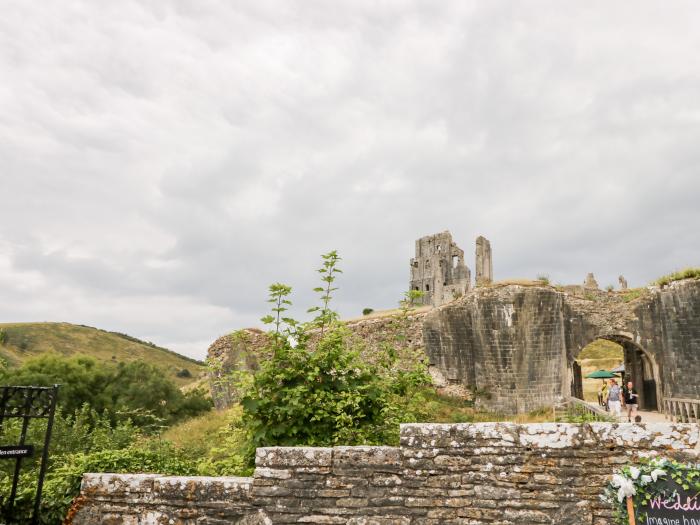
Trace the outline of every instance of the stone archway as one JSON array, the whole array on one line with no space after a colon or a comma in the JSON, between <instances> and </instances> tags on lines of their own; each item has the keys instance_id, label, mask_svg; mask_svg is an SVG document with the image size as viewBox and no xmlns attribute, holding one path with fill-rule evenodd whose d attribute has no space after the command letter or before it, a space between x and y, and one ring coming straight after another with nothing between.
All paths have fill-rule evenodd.
<instances>
[{"instance_id":1,"label":"stone archway","mask_svg":"<svg viewBox=\"0 0 700 525\"><path fill-rule=\"evenodd\" d=\"M639 409L647 411L658 411L663 405L663 389L662 389L660 368L653 355L637 343L633 341L629 335L620 333L615 333L596 336L591 342L601 339L611 341L620 345L623 350L625 369L623 382L632 381L639 394ZM574 390L574 385L580 385L582 381L580 367L576 367L576 355L570 366L570 372L572 376L572 396L584 398L579 395L578 389Z\"/></svg>"},{"instance_id":2,"label":"stone archway","mask_svg":"<svg viewBox=\"0 0 700 525\"><path fill-rule=\"evenodd\" d=\"M659 365L653 355L642 346L634 341L627 334L612 334L600 337L620 344L623 348L625 368L625 381L632 381L639 394L639 409L649 411L658 411L663 405L663 386L661 382L661 374Z\"/></svg>"}]
</instances>

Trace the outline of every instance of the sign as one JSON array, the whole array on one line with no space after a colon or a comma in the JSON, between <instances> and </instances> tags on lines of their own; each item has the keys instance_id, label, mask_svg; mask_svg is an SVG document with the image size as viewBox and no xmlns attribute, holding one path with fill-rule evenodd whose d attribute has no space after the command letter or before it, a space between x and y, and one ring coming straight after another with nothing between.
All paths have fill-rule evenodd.
<instances>
[{"instance_id":1,"label":"sign","mask_svg":"<svg viewBox=\"0 0 700 525\"><path fill-rule=\"evenodd\" d=\"M632 499L628 498L628 509L632 508L634 513L629 512L631 525L638 523L646 525L700 525L700 492L692 489L686 490L672 480L668 479L661 482L658 495L654 496L646 505L634 509L632 503ZM641 520L645 515L645 521Z\"/></svg>"},{"instance_id":2,"label":"sign","mask_svg":"<svg viewBox=\"0 0 700 525\"><path fill-rule=\"evenodd\" d=\"M34 454L34 445L24 445L22 446L0 446L0 459L32 457Z\"/></svg>"}]
</instances>

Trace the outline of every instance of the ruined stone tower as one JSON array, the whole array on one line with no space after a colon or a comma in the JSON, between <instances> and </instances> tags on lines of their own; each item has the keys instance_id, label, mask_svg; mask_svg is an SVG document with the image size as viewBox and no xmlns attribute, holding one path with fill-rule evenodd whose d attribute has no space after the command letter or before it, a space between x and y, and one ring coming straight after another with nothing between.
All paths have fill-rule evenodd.
<instances>
[{"instance_id":1,"label":"ruined stone tower","mask_svg":"<svg viewBox=\"0 0 700 525\"><path fill-rule=\"evenodd\" d=\"M464 262L464 252L453 242L449 230L438 234L423 237L417 240L415 258L410 259L411 270L410 289L423 291L422 304L437 306L447 303L462 295L470 289L471 272Z\"/></svg>"},{"instance_id":2,"label":"ruined stone tower","mask_svg":"<svg viewBox=\"0 0 700 525\"><path fill-rule=\"evenodd\" d=\"M493 279L493 274L492 257L490 243L487 239L480 235L476 240L475 274L476 282L476 286L481 286L491 283Z\"/></svg>"}]
</instances>

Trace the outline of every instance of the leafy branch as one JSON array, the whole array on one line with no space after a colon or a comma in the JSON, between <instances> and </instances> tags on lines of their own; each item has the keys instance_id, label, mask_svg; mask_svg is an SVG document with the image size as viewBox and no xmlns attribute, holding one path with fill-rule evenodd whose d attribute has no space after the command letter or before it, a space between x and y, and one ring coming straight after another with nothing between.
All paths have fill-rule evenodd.
<instances>
[{"instance_id":1,"label":"leafy branch","mask_svg":"<svg viewBox=\"0 0 700 525\"><path fill-rule=\"evenodd\" d=\"M322 267L317 270L322 276L321 280L324 284L322 286L314 288L314 292L320 293L321 306L316 306L308 309L307 313L317 313L317 317L312 320L311 325L320 328L320 334L322 338L326 328L338 320L338 313L328 307L332 298L332 293L339 288L333 286L338 274L343 272L336 266L341 259L336 250L334 250L326 254L322 255L323 262Z\"/></svg>"}]
</instances>

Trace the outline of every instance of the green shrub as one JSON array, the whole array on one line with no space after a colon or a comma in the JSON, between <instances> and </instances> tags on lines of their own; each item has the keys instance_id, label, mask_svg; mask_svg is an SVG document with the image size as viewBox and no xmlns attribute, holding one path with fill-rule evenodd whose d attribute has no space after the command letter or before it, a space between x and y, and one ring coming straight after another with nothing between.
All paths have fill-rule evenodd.
<instances>
[{"instance_id":1,"label":"green shrub","mask_svg":"<svg viewBox=\"0 0 700 525\"><path fill-rule=\"evenodd\" d=\"M548 275L546 274L538 274L536 278L536 280L540 282L541 284L546 286L550 284L550 279Z\"/></svg>"},{"instance_id":2,"label":"green shrub","mask_svg":"<svg viewBox=\"0 0 700 525\"><path fill-rule=\"evenodd\" d=\"M247 443L246 454L249 462L256 447L303 445L317 446L396 443L398 439L399 422L414 420L422 405L407 394L430 381L423 359L408 359L409 366L399 363L400 357L412 351L405 343L407 317L417 295L410 291L402 303L401 313L395 320L395 339L384 343L370 360L363 356L363 341L356 338L338 321L338 314L330 307L331 293L335 291L334 282L340 271L336 266L340 258L334 250L323 256L323 265L319 270L323 284L314 290L320 294L320 306L307 310L316 313L315 319L305 325L283 315L292 302L288 299L291 287L278 283L271 285L269 303L273 305L271 314L262 319L274 328L270 333L270 359L263 363L260 369L239 385L243 410L241 425Z\"/></svg>"},{"instance_id":3,"label":"green shrub","mask_svg":"<svg viewBox=\"0 0 700 525\"><path fill-rule=\"evenodd\" d=\"M192 374L189 369L185 368L183 368L176 373L176 376L180 378L191 378Z\"/></svg>"},{"instance_id":4,"label":"green shrub","mask_svg":"<svg viewBox=\"0 0 700 525\"><path fill-rule=\"evenodd\" d=\"M662 277L656 280L654 284L660 286L664 286L676 281L693 278L694 279L700 279L700 267L690 267L683 270L672 273Z\"/></svg>"},{"instance_id":5,"label":"green shrub","mask_svg":"<svg viewBox=\"0 0 700 525\"><path fill-rule=\"evenodd\" d=\"M46 386L60 383L59 404L65 414L73 414L87 404L99 414L106 413L113 424L129 419L141 427L154 424L155 418L162 423L171 423L210 409L212 405L204 389L194 389L185 394L155 366L139 360L115 365L102 364L91 358L83 356L68 358L52 355L44 355L38 358L27 361L20 368L10 371L0 372L0 379L4 384Z\"/></svg>"},{"instance_id":6,"label":"green shrub","mask_svg":"<svg viewBox=\"0 0 700 525\"><path fill-rule=\"evenodd\" d=\"M644 288L637 288L633 289L628 289L622 296L623 302L630 302L644 295L648 291Z\"/></svg>"},{"instance_id":7,"label":"green shrub","mask_svg":"<svg viewBox=\"0 0 700 525\"><path fill-rule=\"evenodd\" d=\"M365 308L362 310L362 314L366 316L374 312L374 309L370 308Z\"/></svg>"},{"instance_id":8,"label":"green shrub","mask_svg":"<svg viewBox=\"0 0 700 525\"><path fill-rule=\"evenodd\" d=\"M385 436L384 417L390 409L389 391L378 369L364 361L357 350L345 347L349 333L341 327L333 327L318 343L313 351L283 343L276 348L273 356L254 376L253 383L242 399L244 425L250 438L250 447L297 445L325 446L339 444L381 443Z\"/></svg>"},{"instance_id":9,"label":"green shrub","mask_svg":"<svg viewBox=\"0 0 700 525\"><path fill-rule=\"evenodd\" d=\"M166 442L151 441L138 444L122 449L111 449L88 453L79 453L62 456L57 461L57 465L49 471L45 479L41 510L41 524L54 525L62 522L74 497L78 494L83 473L88 472L132 473L155 473L175 475L197 475L197 463L189 458ZM11 517L0 512L0 517L10 521L1 521L20 525L29 524L37 480L37 471L24 471L21 477L15 507ZM8 494L11 481L11 476L3 476L0 480L0 494Z\"/></svg>"}]
</instances>

